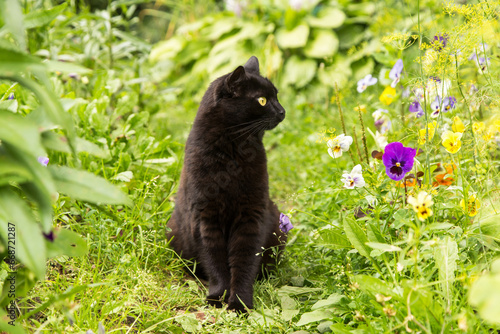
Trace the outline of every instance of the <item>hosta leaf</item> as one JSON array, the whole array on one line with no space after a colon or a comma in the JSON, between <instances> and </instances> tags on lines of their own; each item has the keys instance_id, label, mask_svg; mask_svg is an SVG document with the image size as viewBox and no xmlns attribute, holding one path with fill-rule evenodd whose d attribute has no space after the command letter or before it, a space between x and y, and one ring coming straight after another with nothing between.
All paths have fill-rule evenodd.
<instances>
[{"instance_id":1,"label":"hosta leaf","mask_svg":"<svg viewBox=\"0 0 500 334\"><path fill-rule=\"evenodd\" d=\"M326 7L319 12L317 17L310 16L307 19L308 24L313 27L324 28L336 28L340 27L344 23L346 16L344 12L339 9L330 7Z\"/></svg>"},{"instance_id":2,"label":"hosta leaf","mask_svg":"<svg viewBox=\"0 0 500 334\"><path fill-rule=\"evenodd\" d=\"M56 186L59 191L75 199L98 204L120 204L131 205L132 201L117 187L110 183L106 180L86 171L72 169L67 167L57 166L49 166L49 169L56 183Z\"/></svg>"},{"instance_id":3,"label":"hosta leaf","mask_svg":"<svg viewBox=\"0 0 500 334\"><path fill-rule=\"evenodd\" d=\"M313 58L322 58L331 57L337 52L339 44L338 38L334 32L330 30L322 30L316 30L312 33L313 38L309 40L304 50L304 54L308 57Z\"/></svg>"},{"instance_id":4,"label":"hosta leaf","mask_svg":"<svg viewBox=\"0 0 500 334\"><path fill-rule=\"evenodd\" d=\"M276 34L276 38L278 45L282 48L297 48L304 47L307 42L309 34L309 26L305 24L297 25L294 29L288 30L283 27L277 30Z\"/></svg>"},{"instance_id":5,"label":"hosta leaf","mask_svg":"<svg viewBox=\"0 0 500 334\"><path fill-rule=\"evenodd\" d=\"M284 82L290 84L294 85L298 88L301 88L308 84L314 77L316 73L317 65L315 60L309 59L301 60L298 56L294 56L290 57L286 63L284 73Z\"/></svg>"}]
</instances>

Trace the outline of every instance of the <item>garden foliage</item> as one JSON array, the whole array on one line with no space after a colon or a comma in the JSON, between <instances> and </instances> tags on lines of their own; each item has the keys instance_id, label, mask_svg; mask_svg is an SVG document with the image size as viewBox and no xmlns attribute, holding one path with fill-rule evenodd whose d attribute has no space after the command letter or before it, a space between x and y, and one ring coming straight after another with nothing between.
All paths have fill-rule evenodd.
<instances>
[{"instance_id":1,"label":"garden foliage","mask_svg":"<svg viewBox=\"0 0 500 334\"><path fill-rule=\"evenodd\" d=\"M140 6L148 1L113 0L105 11L76 10L73 3L55 5L48 1L0 1L0 254L9 261L8 222L16 224L16 305L20 311L17 323L29 330L44 329L66 333L105 329L150 332L298 332L371 333L394 332L454 332L487 333L500 329L500 287L499 144L500 140L499 1L482 1L466 4L431 1L237 1L207 2L203 17L195 17L191 1L166 2L167 39L153 45L135 33L147 15L160 15L158 10ZM255 285L255 310L247 317L205 306L206 289L201 282L183 277L185 265L169 248L163 231L172 211L183 147L200 98L210 80L243 64L250 55L260 56L262 72L276 81L287 117L279 127L266 135L271 192L295 227L277 272ZM4 307L13 299L7 296L9 264L2 262L0 277L4 283L0 303ZM0 330L21 332L19 325L12 330L2 308Z\"/></svg>"}]
</instances>

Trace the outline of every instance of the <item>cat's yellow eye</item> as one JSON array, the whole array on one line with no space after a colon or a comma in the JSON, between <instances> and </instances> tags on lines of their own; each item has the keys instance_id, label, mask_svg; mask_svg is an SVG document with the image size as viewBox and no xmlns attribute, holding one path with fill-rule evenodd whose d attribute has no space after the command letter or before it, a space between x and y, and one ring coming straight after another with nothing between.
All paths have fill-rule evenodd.
<instances>
[{"instance_id":1,"label":"cat's yellow eye","mask_svg":"<svg viewBox=\"0 0 500 334\"><path fill-rule=\"evenodd\" d=\"M265 106L267 101L268 100L264 97L260 97L259 96L258 101L261 106Z\"/></svg>"}]
</instances>

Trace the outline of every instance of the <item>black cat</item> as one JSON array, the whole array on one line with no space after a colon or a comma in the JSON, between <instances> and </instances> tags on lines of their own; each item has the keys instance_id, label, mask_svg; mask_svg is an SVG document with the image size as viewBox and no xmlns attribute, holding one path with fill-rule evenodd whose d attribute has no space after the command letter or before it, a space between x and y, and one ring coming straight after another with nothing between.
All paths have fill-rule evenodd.
<instances>
[{"instance_id":1,"label":"black cat","mask_svg":"<svg viewBox=\"0 0 500 334\"><path fill-rule=\"evenodd\" d=\"M275 263L270 248L277 247L283 251L287 236L280 228L280 213L269 197L266 153L262 141L265 130L271 130L285 118L285 111L278 101L277 90L269 80L260 76L258 59L252 56L246 64L212 82L202 100L185 148L185 159L174 211L168 224L170 244L176 252L186 259L195 259L201 268L196 274L209 279L208 303L220 307L222 301L227 302L230 309L242 312L253 307L253 284L262 267L267 267Z\"/></svg>"}]
</instances>

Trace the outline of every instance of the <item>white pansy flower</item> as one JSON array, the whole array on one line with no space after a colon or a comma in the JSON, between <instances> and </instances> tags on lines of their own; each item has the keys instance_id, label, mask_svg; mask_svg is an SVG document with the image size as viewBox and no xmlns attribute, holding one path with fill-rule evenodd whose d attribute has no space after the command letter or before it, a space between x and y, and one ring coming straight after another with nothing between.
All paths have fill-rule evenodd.
<instances>
[{"instance_id":1,"label":"white pansy flower","mask_svg":"<svg viewBox=\"0 0 500 334\"><path fill-rule=\"evenodd\" d=\"M342 153L348 151L350 146L353 142L353 140L351 136L345 136L344 134L340 134L340 135L332 139L328 140L327 144L328 148L328 152L331 157L333 158L337 158L343 155L342 154Z\"/></svg>"},{"instance_id":2,"label":"white pansy flower","mask_svg":"<svg viewBox=\"0 0 500 334\"><path fill-rule=\"evenodd\" d=\"M362 187L366 184L362 175L362 169L361 165L357 164L352 170L351 173L344 173L341 180L344 184L344 187L348 189L354 189L354 187Z\"/></svg>"}]
</instances>

